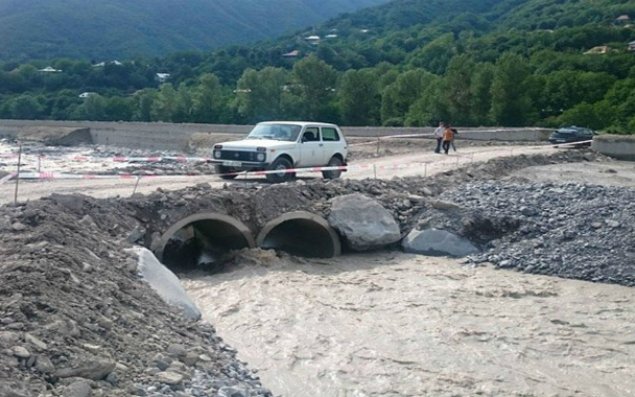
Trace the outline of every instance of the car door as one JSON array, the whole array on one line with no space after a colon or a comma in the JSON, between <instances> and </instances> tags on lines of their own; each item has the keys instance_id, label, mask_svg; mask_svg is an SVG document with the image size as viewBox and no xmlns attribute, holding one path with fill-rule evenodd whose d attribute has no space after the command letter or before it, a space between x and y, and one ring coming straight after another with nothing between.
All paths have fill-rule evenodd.
<instances>
[{"instance_id":1,"label":"car door","mask_svg":"<svg viewBox=\"0 0 635 397\"><path fill-rule=\"evenodd\" d=\"M326 126L321 128L322 146L322 164L327 164L331 158L335 153L339 153L344 154L342 149L344 145L344 141L339 132L335 127Z\"/></svg>"},{"instance_id":2,"label":"car door","mask_svg":"<svg viewBox=\"0 0 635 397\"><path fill-rule=\"evenodd\" d=\"M300 143L300 167L307 167L322 165L322 146L320 130L318 126L307 126L303 132Z\"/></svg>"}]
</instances>

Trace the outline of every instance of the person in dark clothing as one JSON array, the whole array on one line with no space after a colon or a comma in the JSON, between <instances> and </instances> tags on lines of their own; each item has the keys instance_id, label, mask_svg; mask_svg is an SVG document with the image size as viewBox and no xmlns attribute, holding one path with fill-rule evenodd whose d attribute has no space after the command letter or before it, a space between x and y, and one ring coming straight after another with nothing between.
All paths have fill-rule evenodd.
<instances>
[{"instance_id":1,"label":"person in dark clothing","mask_svg":"<svg viewBox=\"0 0 635 397\"><path fill-rule=\"evenodd\" d=\"M458 131L454 127L450 127L453 133L453 140L452 138L451 144L453 151L455 152L457 151L455 145L455 141L457 137Z\"/></svg>"}]
</instances>

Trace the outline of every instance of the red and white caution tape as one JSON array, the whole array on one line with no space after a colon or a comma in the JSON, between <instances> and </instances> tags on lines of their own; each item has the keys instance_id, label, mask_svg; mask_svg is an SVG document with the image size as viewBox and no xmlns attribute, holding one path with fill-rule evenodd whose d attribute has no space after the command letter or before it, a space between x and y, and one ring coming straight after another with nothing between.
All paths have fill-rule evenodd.
<instances>
[{"instance_id":1,"label":"red and white caution tape","mask_svg":"<svg viewBox=\"0 0 635 397\"><path fill-rule=\"evenodd\" d=\"M146 174L132 174L128 173L122 174L78 174L54 172L20 172L19 179L32 180L48 180L71 179L132 179L139 178L155 177L158 175Z\"/></svg>"},{"instance_id":2,"label":"red and white caution tape","mask_svg":"<svg viewBox=\"0 0 635 397\"><path fill-rule=\"evenodd\" d=\"M167 161L174 162L179 162L183 163L188 162L206 162L212 159L211 158L203 157L197 157L175 156L164 156L142 157L125 157L119 156L112 159L115 162L151 162L151 163Z\"/></svg>"}]
</instances>

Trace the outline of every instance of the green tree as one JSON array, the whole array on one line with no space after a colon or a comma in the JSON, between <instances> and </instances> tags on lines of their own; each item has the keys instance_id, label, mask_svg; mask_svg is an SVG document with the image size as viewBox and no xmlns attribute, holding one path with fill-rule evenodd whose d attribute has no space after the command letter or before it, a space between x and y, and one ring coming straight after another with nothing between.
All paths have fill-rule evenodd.
<instances>
[{"instance_id":1,"label":"green tree","mask_svg":"<svg viewBox=\"0 0 635 397\"><path fill-rule=\"evenodd\" d=\"M475 63L469 55L460 55L453 57L448 66L446 74L444 78L442 101L447 104L447 110L452 123L458 125L468 125L472 124L472 105L473 103L471 85L472 85L472 74L475 67Z\"/></svg>"},{"instance_id":2,"label":"green tree","mask_svg":"<svg viewBox=\"0 0 635 397\"><path fill-rule=\"evenodd\" d=\"M398 75L393 83L387 85L382 92L381 115L382 124L387 125L404 125L406 116L410 108L435 81L440 78L422 69L414 69L405 72Z\"/></svg>"},{"instance_id":3,"label":"green tree","mask_svg":"<svg viewBox=\"0 0 635 397\"><path fill-rule=\"evenodd\" d=\"M152 119L160 121L170 122L174 121L174 118L178 111L178 103L177 92L171 83L165 83L160 86L156 99L152 104Z\"/></svg>"},{"instance_id":4,"label":"green tree","mask_svg":"<svg viewBox=\"0 0 635 397\"><path fill-rule=\"evenodd\" d=\"M193 120L197 122L212 123L218 122L222 110L223 104L222 91L219 79L213 74L207 73L200 76L199 83L193 90Z\"/></svg>"},{"instance_id":5,"label":"green tree","mask_svg":"<svg viewBox=\"0 0 635 397\"><path fill-rule=\"evenodd\" d=\"M381 98L378 87L378 80L377 75L371 68L357 71L352 70L348 71L343 75L338 94L342 121L347 125L377 125L380 117Z\"/></svg>"},{"instance_id":6,"label":"green tree","mask_svg":"<svg viewBox=\"0 0 635 397\"><path fill-rule=\"evenodd\" d=\"M92 95L86 98L85 98L83 103L77 107L72 117L75 119L84 120L106 120L106 109L107 103L106 99L100 95Z\"/></svg>"},{"instance_id":7,"label":"green tree","mask_svg":"<svg viewBox=\"0 0 635 397\"><path fill-rule=\"evenodd\" d=\"M416 67L420 67L437 74L443 74L452 58L456 55L456 44L452 33L447 33L436 38L419 50L414 52L411 56L410 60L410 64Z\"/></svg>"},{"instance_id":8,"label":"green tree","mask_svg":"<svg viewBox=\"0 0 635 397\"><path fill-rule=\"evenodd\" d=\"M498 125L509 126L517 126L524 125L528 119L532 111L531 107L532 105L530 98L527 93L526 81L530 75L530 71L524 59L516 54L506 53L500 58L496 64L492 86L492 115L493 119Z\"/></svg>"},{"instance_id":9,"label":"green tree","mask_svg":"<svg viewBox=\"0 0 635 397\"><path fill-rule=\"evenodd\" d=\"M34 97L28 94L23 94L13 100L10 106L10 110L12 118L19 119L37 119L42 117L43 111L43 107L39 101Z\"/></svg>"},{"instance_id":10,"label":"green tree","mask_svg":"<svg viewBox=\"0 0 635 397\"><path fill-rule=\"evenodd\" d=\"M476 64L471 80L472 82L470 89L471 93L471 110L472 120L475 125L487 125L491 123L490 113L492 104L492 95L491 91L494 74L494 65L487 63Z\"/></svg>"},{"instance_id":11,"label":"green tree","mask_svg":"<svg viewBox=\"0 0 635 397\"><path fill-rule=\"evenodd\" d=\"M333 68L313 55L295 63L292 72L293 82L292 91L298 98L300 109L300 116L309 120L317 120L328 116L329 112L330 102L334 96L335 86L337 75Z\"/></svg>"},{"instance_id":12,"label":"green tree","mask_svg":"<svg viewBox=\"0 0 635 397\"><path fill-rule=\"evenodd\" d=\"M137 121L147 121L145 122L153 121L153 109L154 103L157 98L157 91L153 89L144 89L137 92L133 95L133 105L132 120Z\"/></svg>"},{"instance_id":13,"label":"green tree","mask_svg":"<svg viewBox=\"0 0 635 397\"><path fill-rule=\"evenodd\" d=\"M268 67L258 71L248 68L237 82L236 97L235 101L238 113L249 123L253 123L266 120L272 120L284 118L284 91L287 87L289 73L285 70L281 68Z\"/></svg>"}]
</instances>

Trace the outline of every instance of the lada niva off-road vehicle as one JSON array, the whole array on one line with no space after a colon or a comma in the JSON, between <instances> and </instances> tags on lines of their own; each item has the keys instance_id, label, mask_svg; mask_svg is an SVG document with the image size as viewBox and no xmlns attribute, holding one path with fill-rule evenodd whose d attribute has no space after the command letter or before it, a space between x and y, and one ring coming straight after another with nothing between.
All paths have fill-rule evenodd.
<instances>
[{"instance_id":1,"label":"lada niva off-road vehicle","mask_svg":"<svg viewBox=\"0 0 635 397\"><path fill-rule=\"evenodd\" d=\"M348 152L347 143L338 126L332 124L313 122L292 122L272 121L257 124L245 139L219 143L214 146L212 154L212 160L215 164L217 173L224 179L233 179L241 171L281 171L266 173L267 180L274 183L286 181L295 177L295 173L289 170L296 168L315 167L338 167L345 166ZM332 179L341 176L342 169L322 170L324 178Z\"/></svg>"}]
</instances>

